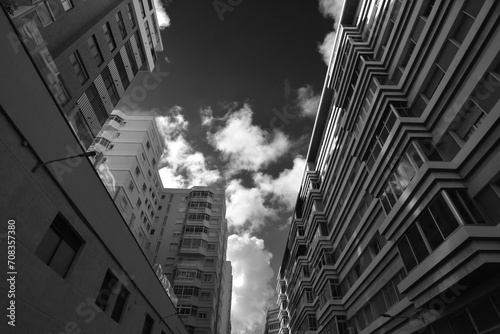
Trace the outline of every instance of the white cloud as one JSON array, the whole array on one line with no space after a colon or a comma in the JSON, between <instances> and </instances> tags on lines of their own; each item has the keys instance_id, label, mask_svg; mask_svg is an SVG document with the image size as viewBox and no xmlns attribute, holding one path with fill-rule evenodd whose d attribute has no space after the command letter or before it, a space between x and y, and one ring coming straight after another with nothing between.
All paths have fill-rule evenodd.
<instances>
[{"instance_id":1,"label":"white cloud","mask_svg":"<svg viewBox=\"0 0 500 334\"><path fill-rule=\"evenodd\" d=\"M258 173L254 174L254 181L263 192L270 194L275 201L284 206L285 210L292 210L295 205L306 162L301 156L294 158L294 164L292 169L286 169L280 173L278 177L274 179L269 175Z\"/></svg>"},{"instance_id":2,"label":"white cloud","mask_svg":"<svg viewBox=\"0 0 500 334\"><path fill-rule=\"evenodd\" d=\"M161 159L159 172L164 186L168 188L187 188L198 185L210 185L220 180L221 176L217 169L210 169L208 165L205 157L201 152L195 151L185 137L189 124L182 113L182 108L175 106L169 111L169 115L165 116L158 116L156 119L161 136L164 140L165 148Z\"/></svg>"},{"instance_id":3,"label":"white cloud","mask_svg":"<svg viewBox=\"0 0 500 334\"><path fill-rule=\"evenodd\" d=\"M264 328L266 307L274 306L274 290L271 284L274 277L274 273L270 266L270 262L273 254L266 250L264 244L264 240L246 235L232 235L228 237L227 259L231 261L233 277L232 306L231 315L232 329L232 333L245 334L262 333Z\"/></svg>"},{"instance_id":4,"label":"white cloud","mask_svg":"<svg viewBox=\"0 0 500 334\"><path fill-rule=\"evenodd\" d=\"M241 180L231 180L226 188L226 216L229 226L234 228L238 231L247 231L254 232L259 230L271 221L278 221L281 213L293 210L295 205L300 184L305 166L305 160L301 157L294 158L294 166L290 169L285 169L276 179L267 174L259 173L253 173L254 186L250 188L244 187Z\"/></svg>"},{"instance_id":5,"label":"white cloud","mask_svg":"<svg viewBox=\"0 0 500 334\"><path fill-rule=\"evenodd\" d=\"M307 85L304 87L302 87L297 90L297 105L300 109L301 115L307 117L315 117L317 112L320 100L320 95L314 93L313 87L311 85Z\"/></svg>"},{"instance_id":6,"label":"white cloud","mask_svg":"<svg viewBox=\"0 0 500 334\"><path fill-rule=\"evenodd\" d=\"M336 27L339 22L344 0L319 0L319 10L321 14L325 17L329 17L335 19L335 27ZM336 35L335 29L334 30L326 35L323 42L318 46L318 49L328 67L332 52Z\"/></svg>"},{"instance_id":7,"label":"white cloud","mask_svg":"<svg viewBox=\"0 0 500 334\"><path fill-rule=\"evenodd\" d=\"M200 113L201 121L202 126L211 126L213 119L214 119L213 114L211 107L206 107L208 108L200 109Z\"/></svg>"},{"instance_id":8,"label":"white cloud","mask_svg":"<svg viewBox=\"0 0 500 334\"><path fill-rule=\"evenodd\" d=\"M228 115L225 125L216 132L207 134L208 139L211 145L221 152L223 156L228 162L228 174L233 175L239 171L243 170L252 171L257 171L278 160L281 156L287 152L290 147L290 143L288 137L283 132L276 130L272 133L264 130L257 126L252 124L252 117L253 113L249 105L245 105L239 110Z\"/></svg>"},{"instance_id":9,"label":"white cloud","mask_svg":"<svg viewBox=\"0 0 500 334\"><path fill-rule=\"evenodd\" d=\"M330 17L334 19L335 19L336 24L339 21L344 1L345 0L319 0L319 10L321 14L325 17Z\"/></svg>"},{"instance_id":10,"label":"white cloud","mask_svg":"<svg viewBox=\"0 0 500 334\"><path fill-rule=\"evenodd\" d=\"M162 29L163 29L170 26L170 19L166 12L165 8L162 3L161 0L154 0L154 4L157 16L158 24L161 30Z\"/></svg>"},{"instance_id":11,"label":"white cloud","mask_svg":"<svg viewBox=\"0 0 500 334\"><path fill-rule=\"evenodd\" d=\"M323 60L327 66L329 65L331 56L332 54L334 43L335 43L336 33L335 31L332 31L325 36L324 40L318 47L318 49L323 58Z\"/></svg>"},{"instance_id":12,"label":"white cloud","mask_svg":"<svg viewBox=\"0 0 500 334\"><path fill-rule=\"evenodd\" d=\"M241 180L237 180L231 180L226 188L226 216L229 226L238 229L236 230L257 231L270 219L275 220L279 218L275 209L269 206L266 206L266 193L257 187L251 188L242 187Z\"/></svg>"}]
</instances>

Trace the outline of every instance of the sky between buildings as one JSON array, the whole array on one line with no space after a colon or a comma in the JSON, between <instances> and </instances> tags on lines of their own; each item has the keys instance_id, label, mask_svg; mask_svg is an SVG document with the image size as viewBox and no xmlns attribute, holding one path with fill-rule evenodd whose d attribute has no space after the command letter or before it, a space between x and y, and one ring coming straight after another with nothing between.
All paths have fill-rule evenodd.
<instances>
[{"instance_id":1,"label":"sky between buildings","mask_svg":"<svg viewBox=\"0 0 500 334\"><path fill-rule=\"evenodd\" d=\"M342 6L342 0L162 0L155 0L165 50L159 54L155 73L141 73L117 108L128 113L155 112L166 147L159 165L163 186L167 188L185 188L197 185L210 185L226 189L227 217L229 225L228 256L233 266L232 332L236 334L262 334L266 307L274 306L276 278L284 248L291 217L305 165L305 159L334 38L334 24Z\"/></svg>"}]
</instances>

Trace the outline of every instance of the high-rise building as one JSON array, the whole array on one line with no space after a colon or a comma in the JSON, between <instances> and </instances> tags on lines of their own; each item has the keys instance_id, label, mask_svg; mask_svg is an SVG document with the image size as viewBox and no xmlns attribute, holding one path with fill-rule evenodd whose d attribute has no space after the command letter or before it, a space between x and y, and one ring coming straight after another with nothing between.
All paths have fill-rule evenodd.
<instances>
[{"instance_id":1,"label":"high-rise building","mask_svg":"<svg viewBox=\"0 0 500 334\"><path fill-rule=\"evenodd\" d=\"M264 330L264 334L278 334L280 329L280 322L278 318L278 315L280 311L279 307L276 308L268 309L266 313L266 320Z\"/></svg>"},{"instance_id":2,"label":"high-rise building","mask_svg":"<svg viewBox=\"0 0 500 334\"><path fill-rule=\"evenodd\" d=\"M223 291L221 300L222 308L219 314L220 320L218 321L219 327L217 333L224 334L231 334L232 327L231 322L232 291L233 276L232 275L232 266L230 261L226 261L225 264L224 273L222 277L223 281L222 286Z\"/></svg>"},{"instance_id":3,"label":"high-rise building","mask_svg":"<svg viewBox=\"0 0 500 334\"><path fill-rule=\"evenodd\" d=\"M163 145L154 116L145 114L137 115L128 115L115 109L104 124L101 130L90 146L88 151L95 151L100 153L93 159L98 172L132 232L143 249L148 245L150 232L153 226L153 222L156 216L163 188L158 171L158 166L163 150Z\"/></svg>"},{"instance_id":4,"label":"high-rise building","mask_svg":"<svg viewBox=\"0 0 500 334\"><path fill-rule=\"evenodd\" d=\"M13 49L7 38L0 38L0 165L1 194L0 199L0 248L3 254L0 258L0 264L6 271L0 283L0 303L4 309L3 319L0 323L0 333L63 333L188 334L165 288L134 238L116 205L103 184L93 165L87 158L75 156L85 153L40 74L31 61L29 52ZM16 33L4 12L0 7L0 30L6 37Z\"/></svg>"},{"instance_id":5,"label":"high-rise building","mask_svg":"<svg viewBox=\"0 0 500 334\"><path fill-rule=\"evenodd\" d=\"M281 325L280 333L385 333L389 334L494 333L500 329L500 144L500 2L491 0L467 0L377 1L346 0L339 23L332 55L307 156L307 162L278 278Z\"/></svg>"},{"instance_id":6,"label":"high-rise building","mask_svg":"<svg viewBox=\"0 0 500 334\"><path fill-rule=\"evenodd\" d=\"M8 37L13 47L18 50L22 47L19 40L23 42L62 111L67 117L84 147L88 147L136 75L140 70L153 71L156 59L156 51L163 50L153 0L137 0L121 1L105 0L95 1L73 0L47 1L17 0L18 7L10 17L18 32L19 39L13 34Z\"/></svg>"},{"instance_id":7,"label":"high-rise building","mask_svg":"<svg viewBox=\"0 0 500 334\"><path fill-rule=\"evenodd\" d=\"M226 262L226 253L228 234L225 216L225 191L206 187L197 186L190 189L164 189L162 194L158 211L158 219L155 223L150 237L151 247L150 251L153 264L159 263L167 277L174 287L174 292L178 299L177 309L189 332L199 334L216 334L221 327L220 321L228 322L224 311L223 313L224 291L224 272L228 273Z\"/></svg>"}]
</instances>

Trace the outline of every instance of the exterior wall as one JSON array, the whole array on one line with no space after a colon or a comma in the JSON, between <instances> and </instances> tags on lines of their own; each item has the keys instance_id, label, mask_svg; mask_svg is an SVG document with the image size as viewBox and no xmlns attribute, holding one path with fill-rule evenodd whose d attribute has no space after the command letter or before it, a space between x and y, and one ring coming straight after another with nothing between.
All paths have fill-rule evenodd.
<instances>
[{"instance_id":1,"label":"exterior wall","mask_svg":"<svg viewBox=\"0 0 500 334\"><path fill-rule=\"evenodd\" d=\"M95 151L100 153L93 162L120 210L123 217L139 243L144 250L147 248L151 229L158 210L162 187L157 168L163 150L163 146L154 116L143 115L139 116L129 116L120 111L115 110L106 122L96 138L89 148L89 151ZM103 144L102 138L107 139Z\"/></svg>"},{"instance_id":2,"label":"exterior wall","mask_svg":"<svg viewBox=\"0 0 500 334\"><path fill-rule=\"evenodd\" d=\"M225 263L223 279L223 288L222 307L220 312L220 316L219 327L218 333L225 334L231 334L231 315L232 283L233 281L231 261L226 261Z\"/></svg>"},{"instance_id":3,"label":"exterior wall","mask_svg":"<svg viewBox=\"0 0 500 334\"><path fill-rule=\"evenodd\" d=\"M266 313L266 321L264 329L264 334L275 334L279 333L280 329L280 323L278 317L280 310L279 308L275 308L273 309L268 309Z\"/></svg>"},{"instance_id":4,"label":"exterior wall","mask_svg":"<svg viewBox=\"0 0 500 334\"><path fill-rule=\"evenodd\" d=\"M282 321L281 333L463 333L494 332L500 325L498 306L500 247L499 212L500 202L499 181L500 54L499 2L493 1L348 1L344 7L308 153L306 167L278 279L280 312ZM481 314L491 320L484 324Z\"/></svg>"},{"instance_id":5,"label":"exterior wall","mask_svg":"<svg viewBox=\"0 0 500 334\"><path fill-rule=\"evenodd\" d=\"M119 1L68 1L73 7L66 12L59 1L38 1L33 5L31 1L23 0L12 19L19 31L20 38L28 47L60 106L70 121L83 146L87 148L138 72L142 69L152 71L156 60L155 52L163 50L153 2L144 0L145 15L138 11L143 0ZM88 43L89 38L94 38L102 60L97 62ZM108 43L104 28L105 24L108 28L113 43ZM116 15L120 15L123 26L123 35ZM69 57L76 57L78 65L71 61ZM76 66L80 68L78 76L75 70Z\"/></svg>"},{"instance_id":6,"label":"exterior wall","mask_svg":"<svg viewBox=\"0 0 500 334\"><path fill-rule=\"evenodd\" d=\"M8 231L15 231L15 258L12 262L15 279L15 296L7 297L12 287L4 278L0 284L0 303L5 310L15 301L15 329L2 320L0 327L1 333L64 333L73 331L87 333L142 333L146 317L152 320L151 334L187 332L180 318L175 315L175 308L151 267L145 255L137 244L92 165L87 159L74 158L33 169L38 163L82 153L79 144L70 128L24 50L15 51L6 38L0 41L0 78L0 106L0 177L2 181L0 240L1 253L7 255ZM53 235L56 221L58 221L56 234L65 241L57 246L57 255L72 255L68 248L75 247L75 255L63 258L69 261L53 262L57 257L46 258L48 249L39 245L49 245L48 235ZM9 35L15 33L2 11L0 15L0 30ZM121 313L113 315L123 289L128 290ZM108 269L116 278L115 285L102 285ZM7 269L7 256L1 256L0 264ZM104 302L109 294L109 304ZM73 245L64 249L63 244Z\"/></svg>"},{"instance_id":7,"label":"exterior wall","mask_svg":"<svg viewBox=\"0 0 500 334\"><path fill-rule=\"evenodd\" d=\"M178 299L178 310L190 333L203 334L216 334L220 322L225 317L221 315L223 304L223 281L227 243L227 223L225 219L225 200L224 191L213 189L209 187L194 187L190 189L164 189L160 203L159 218L155 224L153 233L150 238L151 244L152 263L158 263L162 266L167 277L174 287L174 291ZM188 205L195 202L210 203L212 208L193 208ZM189 214L207 214L211 219L196 220L190 219ZM206 227L205 232L186 232L188 226ZM188 246L190 239L199 240L201 247ZM199 192L211 192L211 196L198 197ZM189 311L190 306L194 306L193 310Z\"/></svg>"}]
</instances>

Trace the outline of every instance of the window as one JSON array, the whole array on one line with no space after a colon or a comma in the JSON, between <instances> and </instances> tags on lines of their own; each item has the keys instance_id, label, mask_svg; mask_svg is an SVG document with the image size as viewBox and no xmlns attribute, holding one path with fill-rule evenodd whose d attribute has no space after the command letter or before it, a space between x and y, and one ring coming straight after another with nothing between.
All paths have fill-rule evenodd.
<instances>
[{"instance_id":1,"label":"window","mask_svg":"<svg viewBox=\"0 0 500 334\"><path fill-rule=\"evenodd\" d=\"M137 166L136 165L135 171L135 175L138 176L139 176L140 172L140 168Z\"/></svg>"},{"instance_id":2,"label":"window","mask_svg":"<svg viewBox=\"0 0 500 334\"><path fill-rule=\"evenodd\" d=\"M128 35L127 34L125 26L121 12L117 12L115 15L115 19L119 28L120 32L122 38L124 38Z\"/></svg>"},{"instance_id":3,"label":"window","mask_svg":"<svg viewBox=\"0 0 500 334\"><path fill-rule=\"evenodd\" d=\"M143 327L142 334L151 334L153 329L154 321L149 314L146 314L146 316Z\"/></svg>"},{"instance_id":4,"label":"window","mask_svg":"<svg viewBox=\"0 0 500 334\"><path fill-rule=\"evenodd\" d=\"M146 143L146 146L148 150L151 149L151 145L149 141L149 139Z\"/></svg>"},{"instance_id":5,"label":"window","mask_svg":"<svg viewBox=\"0 0 500 334\"><path fill-rule=\"evenodd\" d=\"M139 197L136 203L136 206L139 207L141 206L142 202L142 201ZM144 215L141 215L141 219L142 217Z\"/></svg>"},{"instance_id":6,"label":"window","mask_svg":"<svg viewBox=\"0 0 500 334\"><path fill-rule=\"evenodd\" d=\"M216 250L216 244L210 243L208 244L207 245L207 251L211 252L215 252Z\"/></svg>"},{"instance_id":7,"label":"window","mask_svg":"<svg viewBox=\"0 0 500 334\"><path fill-rule=\"evenodd\" d=\"M91 53L95 61L97 66L100 66L103 62L104 61L102 55L102 54L98 45L97 42L95 35L92 35L91 37L87 39L87 42L91 51Z\"/></svg>"},{"instance_id":8,"label":"window","mask_svg":"<svg viewBox=\"0 0 500 334\"><path fill-rule=\"evenodd\" d=\"M133 191L135 187L133 181L131 180L129 184L129 187L128 187L130 191Z\"/></svg>"},{"instance_id":9,"label":"window","mask_svg":"<svg viewBox=\"0 0 500 334\"><path fill-rule=\"evenodd\" d=\"M143 0L139 0L140 4L141 13L143 18L145 18L146 17L145 12L145 10Z\"/></svg>"},{"instance_id":10,"label":"window","mask_svg":"<svg viewBox=\"0 0 500 334\"><path fill-rule=\"evenodd\" d=\"M213 267L215 264L215 260L213 259L206 259L205 261L205 265L203 266L208 267Z\"/></svg>"},{"instance_id":11,"label":"window","mask_svg":"<svg viewBox=\"0 0 500 334\"><path fill-rule=\"evenodd\" d=\"M104 312L107 310L113 291L118 283L118 280L114 274L109 270L108 270L105 276L95 302L96 306L100 308Z\"/></svg>"},{"instance_id":12,"label":"window","mask_svg":"<svg viewBox=\"0 0 500 334\"><path fill-rule=\"evenodd\" d=\"M169 250L177 250L178 248L178 243L171 243L169 247Z\"/></svg>"},{"instance_id":13,"label":"window","mask_svg":"<svg viewBox=\"0 0 500 334\"><path fill-rule=\"evenodd\" d=\"M212 274L203 274L203 282L212 282L213 277Z\"/></svg>"},{"instance_id":14,"label":"window","mask_svg":"<svg viewBox=\"0 0 500 334\"><path fill-rule=\"evenodd\" d=\"M35 252L38 258L46 264L62 277L64 278L67 274L70 267L74 260L77 253L83 242L73 230L62 216L63 215L58 214L52 223Z\"/></svg>"},{"instance_id":15,"label":"window","mask_svg":"<svg viewBox=\"0 0 500 334\"><path fill-rule=\"evenodd\" d=\"M60 0L61 4L62 4L63 8L65 11L66 12L73 8L73 6L70 0Z\"/></svg>"},{"instance_id":16,"label":"window","mask_svg":"<svg viewBox=\"0 0 500 334\"><path fill-rule=\"evenodd\" d=\"M108 22L104 24L103 23L102 27L107 43L110 50L111 51L112 51L116 48L116 44L113 37L109 23Z\"/></svg>"},{"instance_id":17,"label":"window","mask_svg":"<svg viewBox=\"0 0 500 334\"><path fill-rule=\"evenodd\" d=\"M73 52L69 57L70 62L79 82L82 84L86 82L88 78L89 78L81 59L80 55L79 55L78 51Z\"/></svg>"},{"instance_id":18,"label":"window","mask_svg":"<svg viewBox=\"0 0 500 334\"><path fill-rule=\"evenodd\" d=\"M115 107L118 103L119 99L120 98L116 87L110 71L108 67L105 67L102 73L102 77L107 91L110 97L111 101L111 102Z\"/></svg>"},{"instance_id":19,"label":"window","mask_svg":"<svg viewBox=\"0 0 500 334\"><path fill-rule=\"evenodd\" d=\"M211 293L208 291L201 291L200 296L200 300L210 300L211 296Z\"/></svg>"},{"instance_id":20,"label":"window","mask_svg":"<svg viewBox=\"0 0 500 334\"><path fill-rule=\"evenodd\" d=\"M54 22L54 16L47 2L42 2L36 7L36 11L39 19L43 27L45 27L51 23Z\"/></svg>"},{"instance_id":21,"label":"window","mask_svg":"<svg viewBox=\"0 0 500 334\"><path fill-rule=\"evenodd\" d=\"M123 286L122 286L118 295L116 299L115 305L112 312L111 317L111 318L117 322L119 322L122 316L128 297L130 294L128 290Z\"/></svg>"},{"instance_id":22,"label":"window","mask_svg":"<svg viewBox=\"0 0 500 334\"><path fill-rule=\"evenodd\" d=\"M130 3L127 4L128 14L129 20L131 21L132 25L132 27L135 27L136 23L135 20L134 12L132 8L132 4Z\"/></svg>"},{"instance_id":23,"label":"window","mask_svg":"<svg viewBox=\"0 0 500 334\"><path fill-rule=\"evenodd\" d=\"M198 318L201 319L208 319L208 313L204 312L199 312L198 314Z\"/></svg>"}]
</instances>

